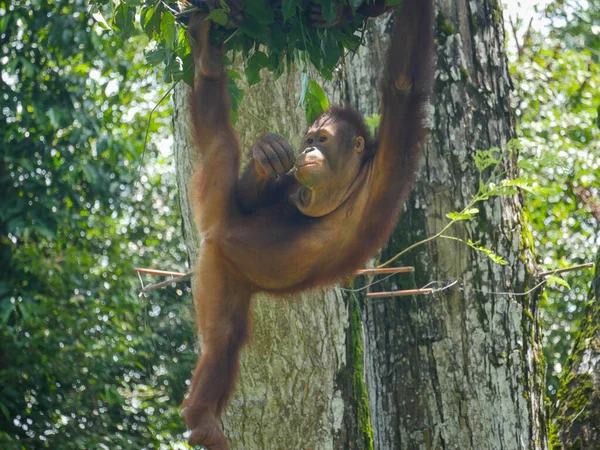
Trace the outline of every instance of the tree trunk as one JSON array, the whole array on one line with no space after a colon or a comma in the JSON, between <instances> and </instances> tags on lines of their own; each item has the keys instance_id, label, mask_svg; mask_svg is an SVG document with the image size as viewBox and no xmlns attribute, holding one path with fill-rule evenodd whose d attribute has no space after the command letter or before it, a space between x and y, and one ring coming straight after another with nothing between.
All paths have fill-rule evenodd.
<instances>
[{"instance_id":1,"label":"tree trunk","mask_svg":"<svg viewBox=\"0 0 600 450\"><path fill-rule=\"evenodd\" d=\"M376 291L424 285L432 280L459 281L458 287L432 296L371 301L337 290L312 292L283 302L258 297L254 302L253 342L243 353L241 379L223 423L232 448L291 449L373 448L382 449L545 449L547 444L542 395L543 369L537 324L536 296L491 294L498 291L523 292L536 285L530 275L532 259L519 196L490 199L483 207L479 222L455 227L455 235L495 249L510 263L502 267L458 242L439 239L406 255L401 264L414 265L418 271L411 280L402 274L374 287ZM388 247L383 251L383 259L442 229L446 213L464 208L477 190L478 177L473 160L475 150L505 145L514 132L508 105L510 81L504 56L502 17L496 1L440 1L437 26L438 66L434 106L429 114L431 131L416 188ZM302 109L296 107L300 94L300 76L297 71L273 81L264 71L262 83L246 90L237 125L243 147L249 149L256 136L274 131L288 137L296 149L306 126ZM389 36L391 15L372 21L365 37L365 46L347 58L336 79L324 86L332 102L351 104L368 116L378 111L377 85ZM186 185L195 151L184 141L186 117L183 87L176 89L175 143L185 234L193 260L198 245L193 240Z\"/></svg>"},{"instance_id":2,"label":"tree trunk","mask_svg":"<svg viewBox=\"0 0 600 450\"><path fill-rule=\"evenodd\" d=\"M600 449L600 251L596 258L596 264L595 273L589 295L590 302L587 309L580 334L576 340L568 362L558 395L558 402L554 417L557 433L552 439L553 449Z\"/></svg>"},{"instance_id":3,"label":"tree trunk","mask_svg":"<svg viewBox=\"0 0 600 450\"><path fill-rule=\"evenodd\" d=\"M433 281L436 288L457 281L456 287L431 296L368 301L365 311L367 378L376 449L547 449L547 434L543 400L544 367L541 353L536 292L518 296L504 292L523 293L536 284L532 276L531 243L519 195L491 199L480 205L481 212L477 221L458 223L452 230L455 237L480 243L502 255L509 264L502 266L457 241L437 239L406 254L400 263L416 267L415 277L399 276L378 286L378 290L421 287ZM515 135L509 105L510 80L504 53L504 30L498 1L438 1L436 86L430 136L426 146L417 183L394 234L382 255L383 262L406 247L440 231L447 222L446 213L464 208L477 191L479 175L473 159L477 149L501 148Z\"/></svg>"}]
</instances>

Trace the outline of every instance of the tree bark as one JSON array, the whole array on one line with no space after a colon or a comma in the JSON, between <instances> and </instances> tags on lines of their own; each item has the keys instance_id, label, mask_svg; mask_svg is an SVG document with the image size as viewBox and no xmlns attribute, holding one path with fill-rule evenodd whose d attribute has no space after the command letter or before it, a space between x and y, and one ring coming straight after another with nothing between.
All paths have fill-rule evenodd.
<instances>
[{"instance_id":1,"label":"tree bark","mask_svg":"<svg viewBox=\"0 0 600 450\"><path fill-rule=\"evenodd\" d=\"M557 434L552 437L552 446L553 450L566 449L600 449L600 252L596 256L596 264L595 273L590 290L589 301L580 334L576 340L568 362L558 395L558 400L554 416Z\"/></svg>"},{"instance_id":2,"label":"tree bark","mask_svg":"<svg viewBox=\"0 0 600 450\"><path fill-rule=\"evenodd\" d=\"M454 235L494 249L510 264L501 267L456 241L436 240L409 253L399 264L416 266L416 276L399 275L375 287L375 291L422 286L431 281L459 281L459 287L430 296L369 301L359 294L335 290L314 292L283 301L255 298L253 343L243 353L241 379L223 423L232 448L242 448L471 449L547 449L547 436L543 402L543 366L537 323L537 295L492 294L496 292L523 292L533 287L531 245L519 195L489 200L482 206L479 221L455 226ZM462 209L477 191L479 177L472 159L476 150L505 145L515 134L507 99L511 86L504 55L502 15L495 0L439 0L436 31L438 56L435 100L429 114L430 131L416 188L381 260L438 231L446 224L445 213ZM244 149L249 149L256 136L276 131L289 139L295 147L306 126L302 109L296 106L300 95L300 73L293 72L274 81L263 71L264 81L246 91L236 126ZM352 104L367 116L379 111L378 81L389 36L391 15L371 21L363 46L341 66L336 79L324 86L332 103ZM183 88L176 89L175 134L178 179L186 232L192 261L198 244L193 240L186 184L195 152L184 140L186 117Z\"/></svg>"},{"instance_id":3,"label":"tree bark","mask_svg":"<svg viewBox=\"0 0 600 450\"><path fill-rule=\"evenodd\" d=\"M368 301L365 312L367 379L375 437L375 449L547 449L547 434L543 400L544 369L538 324L537 292L515 296L534 287L532 247L520 196L492 198L481 205L478 221L458 223L452 230L455 237L480 243L502 255L508 264L502 267L458 241L437 239L406 254L400 264L416 267L415 277L399 276L378 286L379 290L421 287L435 280L435 288L456 281L456 287L432 296ZM515 133L509 106L510 81L504 50L504 31L501 12L496 1L438 1L436 87L430 133L416 185L394 234L382 255L383 261L412 244L439 232L447 222L446 213L463 209L477 191L479 175L473 160L476 150L505 146Z\"/></svg>"}]
</instances>

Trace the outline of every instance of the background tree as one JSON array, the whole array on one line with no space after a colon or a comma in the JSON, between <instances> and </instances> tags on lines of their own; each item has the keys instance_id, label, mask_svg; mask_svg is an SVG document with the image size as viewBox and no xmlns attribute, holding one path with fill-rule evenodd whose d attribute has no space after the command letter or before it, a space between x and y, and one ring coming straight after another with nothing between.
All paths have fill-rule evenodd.
<instances>
[{"instance_id":1,"label":"background tree","mask_svg":"<svg viewBox=\"0 0 600 450\"><path fill-rule=\"evenodd\" d=\"M531 180L540 195L528 197L528 210L539 261L545 269L570 266L592 261L600 243L597 224L600 217L600 121L600 83L599 48L600 5L598 1L585 2L553 1L548 3L543 15L545 27L521 24L520 52L513 58L512 71L516 89L515 109L518 119L520 140L523 144L521 164L525 176ZM545 339L544 352L548 362L548 392L553 399L559 386L559 376L568 357L569 351L583 324L589 271L564 274L565 285L549 290L541 305Z\"/></svg>"},{"instance_id":2,"label":"background tree","mask_svg":"<svg viewBox=\"0 0 600 450\"><path fill-rule=\"evenodd\" d=\"M577 337L561 380L561 388L558 393L558 400L554 418L556 426L556 435L553 440L553 449L594 449L600 447L600 266L600 252L596 258L596 269L589 293L589 301L586 306L580 332Z\"/></svg>"},{"instance_id":3,"label":"background tree","mask_svg":"<svg viewBox=\"0 0 600 450\"><path fill-rule=\"evenodd\" d=\"M149 111L158 100L154 73L148 73L143 59L135 56L147 41L138 35L127 45L111 31L103 32L89 14L87 1L40 1L0 2L0 198L0 449L156 448L165 442L176 443L183 429L176 404L183 398L186 377L195 359L191 326L186 319L188 304L182 301L182 292L171 289L141 300L135 292L140 285L132 270L135 265L150 266L166 261L182 262L183 252L174 214L176 198L173 177L165 174L169 161L152 142L148 147L141 176L140 168ZM149 130L157 141L164 135L168 110L163 108Z\"/></svg>"}]
</instances>

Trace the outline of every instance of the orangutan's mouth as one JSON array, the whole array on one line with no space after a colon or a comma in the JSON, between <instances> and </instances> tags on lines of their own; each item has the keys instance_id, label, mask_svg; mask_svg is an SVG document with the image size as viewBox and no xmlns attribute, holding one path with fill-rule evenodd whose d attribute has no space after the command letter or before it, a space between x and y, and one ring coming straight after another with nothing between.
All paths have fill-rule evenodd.
<instances>
[{"instance_id":1,"label":"orangutan's mouth","mask_svg":"<svg viewBox=\"0 0 600 450\"><path fill-rule=\"evenodd\" d=\"M307 167L320 165L320 163L318 162L308 162L310 163L305 163L296 167L301 168Z\"/></svg>"}]
</instances>

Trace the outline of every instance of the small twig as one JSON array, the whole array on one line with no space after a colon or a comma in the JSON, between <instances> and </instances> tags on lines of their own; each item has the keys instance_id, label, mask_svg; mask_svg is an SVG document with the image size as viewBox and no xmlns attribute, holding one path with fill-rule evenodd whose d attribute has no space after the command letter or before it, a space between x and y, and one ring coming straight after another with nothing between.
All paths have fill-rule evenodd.
<instances>
[{"instance_id":1,"label":"small twig","mask_svg":"<svg viewBox=\"0 0 600 450\"><path fill-rule=\"evenodd\" d=\"M531 38L532 25L533 23L534 18L532 17L531 17L525 33L523 38L523 42L522 46L523 50L525 47L529 42Z\"/></svg>"},{"instance_id":2,"label":"small twig","mask_svg":"<svg viewBox=\"0 0 600 450\"><path fill-rule=\"evenodd\" d=\"M142 288L139 295L170 285L170 284L189 280L192 276L192 272L185 273L146 268L134 268L134 271L139 275ZM392 267L394 268L370 269L366 269L358 270L355 274L356 276L363 275L371 275L405 273L414 273L414 267ZM141 274L173 277L171 279L144 287L143 282L141 278ZM376 283L372 283L370 286Z\"/></svg>"},{"instance_id":3,"label":"small twig","mask_svg":"<svg viewBox=\"0 0 600 450\"><path fill-rule=\"evenodd\" d=\"M155 275L166 276L179 277L184 276L188 274L191 274L191 272L187 273L175 272L160 270L156 269L140 268L134 268L134 271L138 273L145 274Z\"/></svg>"},{"instance_id":4,"label":"small twig","mask_svg":"<svg viewBox=\"0 0 600 450\"><path fill-rule=\"evenodd\" d=\"M430 288L426 289L420 289L404 290L383 292L379 292L367 293L366 296L368 298L395 297L415 295L427 295L433 293L434 290Z\"/></svg>"},{"instance_id":5,"label":"small twig","mask_svg":"<svg viewBox=\"0 0 600 450\"><path fill-rule=\"evenodd\" d=\"M152 121L152 117L154 113L159 106L168 95L172 92L175 87L179 82L178 81L174 83L153 108L150 113L148 119L142 153L140 160L143 162L145 156L146 148L148 140L149 133ZM142 169L142 164L140 164L140 173Z\"/></svg>"},{"instance_id":6,"label":"small twig","mask_svg":"<svg viewBox=\"0 0 600 450\"><path fill-rule=\"evenodd\" d=\"M180 13L180 11L172 7L166 2L162 0L161 1L161 3L165 9L170 12L173 16L177 17Z\"/></svg>"},{"instance_id":7,"label":"small twig","mask_svg":"<svg viewBox=\"0 0 600 450\"><path fill-rule=\"evenodd\" d=\"M570 267L564 268L545 271L540 273L539 275L542 276L547 276L555 274L563 273L577 270L586 268L590 268L594 267L594 263L589 262L591 263L586 263L572 266Z\"/></svg>"},{"instance_id":8,"label":"small twig","mask_svg":"<svg viewBox=\"0 0 600 450\"><path fill-rule=\"evenodd\" d=\"M224 40L223 45L226 45L240 30L238 27L231 35Z\"/></svg>"},{"instance_id":9,"label":"small twig","mask_svg":"<svg viewBox=\"0 0 600 450\"><path fill-rule=\"evenodd\" d=\"M378 268L366 269L362 269L355 272L355 275L389 274L400 273L414 273L414 267L407 266L409 267ZM143 274L166 276L179 277L187 275L191 275L192 272L185 273L179 272L174 272L155 269L143 268L134 268L135 272Z\"/></svg>"},{"instance_id":10,"label":"small twig","mask_svg":"<svg viewBox=\"0 0 600 450\"><path fill-rule=\"evenodd\" d=\"M189 280L192 276L192 273L189 273L182 276L168 279L168 280L147 286L140 291L140 295L153 291L172 284Z\"/></svg>"},{"instance_id":11,"label":"small twig","mask_svg":"<svg viewBox=\"0 0 600 450\"><path fill-rule=\"evenodd\" d=\"M411 273L415 272L414 267L407 266L409 267L400 267L384 268L362 269L355 272L355 275L361 275L384 274L407 273Z\"/></svg>"},{"instance_id":12,"label":"small twig","mask_svg":"<svg viewBox=\"0 0 600 450\"><path fill-rule=\"evenodd\" d=\"M585 405L580 412L573 417L570 421L572 424L576 422L575 421L584 411L587 407L589 405Z\"/></svg>"},{"instance_id":13,"label":"small twig","mask_svg":"<svg viewBox=\"0 0 600 450\"><path fill-rule=\"evenodd\" d=\"M513 21L512 15L509 15L509 21L512 31L515 42L517 48L518 56L522 56L523 54L523 48L520 44L519 41L516 27L514 22Z\"/></svg>"}]
</instances>

